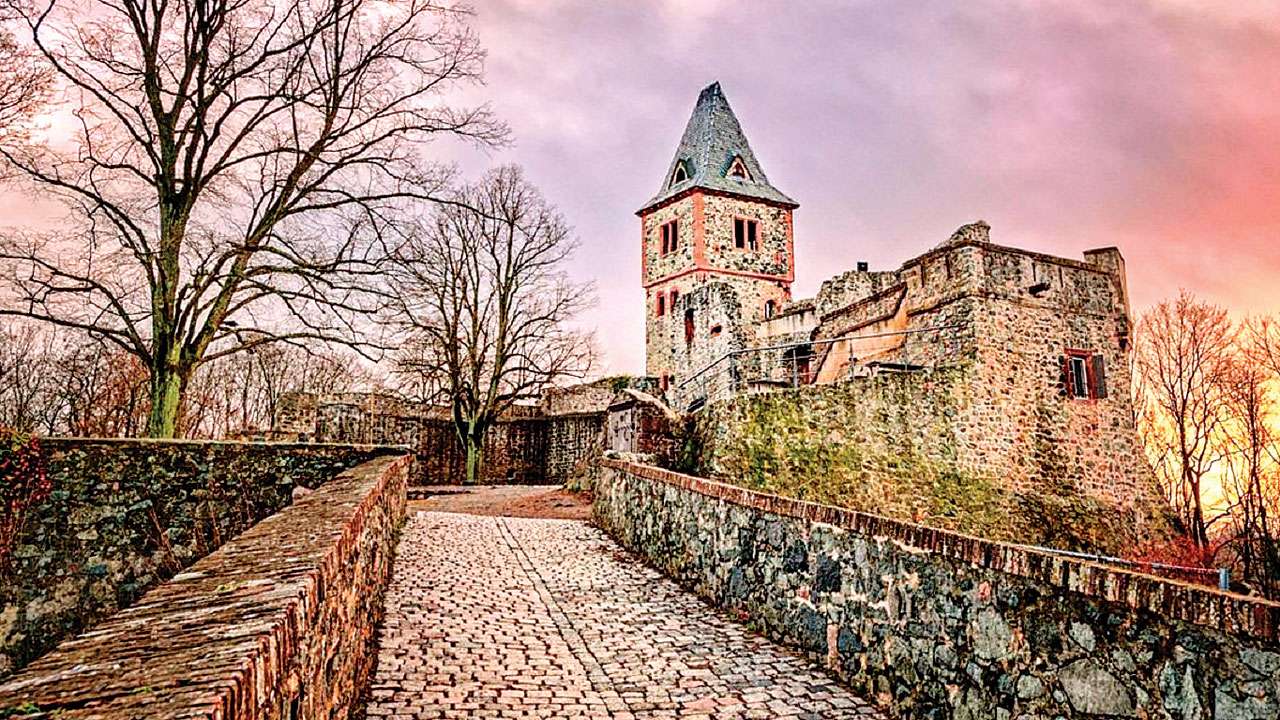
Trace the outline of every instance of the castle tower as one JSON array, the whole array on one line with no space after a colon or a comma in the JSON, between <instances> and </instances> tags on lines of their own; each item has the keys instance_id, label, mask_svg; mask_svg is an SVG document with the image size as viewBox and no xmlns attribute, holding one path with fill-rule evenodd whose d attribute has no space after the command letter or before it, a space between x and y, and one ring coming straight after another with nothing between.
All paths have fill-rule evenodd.
<instances>
[{"instance_id":1,"label":"castle tower","mask_svg":"<svg viewBox=\"0 0 1280 720\"><path fill-rule=\"evenodd\" d=\"M771 316L789 300L794 271L792 211L799 205L769 183L718 83L714 83L702 90L658 193L636 213L641 218L642 278L646 300L646 374L661 378L665 385L685 379L730 350L739 349L753 336L755 324Z\"/></svg>"}]
</instances>

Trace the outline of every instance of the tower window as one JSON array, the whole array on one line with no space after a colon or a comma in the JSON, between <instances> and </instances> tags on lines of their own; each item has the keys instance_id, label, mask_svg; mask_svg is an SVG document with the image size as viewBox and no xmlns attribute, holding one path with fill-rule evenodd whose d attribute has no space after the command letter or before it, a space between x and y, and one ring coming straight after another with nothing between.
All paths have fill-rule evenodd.
<instances>
[{"instance_id":1,"label":"tower window","mask_svg":"<svg viewBox=\"0 0 1280 720\"><path fill-rule=\"evenodd\" d=\"M735 157L731 163L727 172L727 176L737 179L748 181L752 180L750 172L747 168L741 157Z\"/></svg>"},{"instance_id":2,"label":"tower window","mask_svg":"<svg viewBox=\"0 0 1280 720\"><path fill-rule=\"evenodd\" d=\"M684 327L685 341L687 344L691 344L694 338L694 313L692 308L690 308L685 311L684 320Z\"/></svg>"},{"instance_id":3,"label":"tower window","mask_svg":"<svg viewBox=\"0 0 1280 720\"><path fill-rule=\"evenodd\" d=\"M672 289L670 292L670 298L669 303L674 313L676 306L677 302L679 298L679 294L678 290Z\"/></svg>"},{"instance_id":4,"label":"tower window","mask_svg":"<svg viewBox=\"0 0 1280 720\"><path fill-rule=\"evenodd\" d=\"M1104 356L1086 351L1068 350L1066 355L1061 358L1061 382L1067 397L1075 399L1101 399L1107 397L1107 388Z\"/></svg>"},{"instance_id":5,"label":"tower window","mask_svg":"<svg viewBox=\"0 0 1280 720\"><path fill-rule=\"evenodd\" d=\"M678 221L673 220L665 223L661 227L661 253L664 255L675 251L678 247Z\"/></svg>"},{"instance_id":6,"label":"tower window","mask_svg":"<svg viewBox=\"0 0 1280 720\"><path fill-rule=\"evenodd\" d=\"M758 244L757 240L758 236L758 223L756 220L744 218L735 218L734 223L734 236L735 248L742 249L756 250Z\"/></svg>"},{"instance_id":7,"label":"tower window","mask_svg":"<svg viewBox=\"0 0 1280 720\"><path fill-rule=\"evenodd\" d=\"M671 184L673 186L682 182L683 182L689 178L689 174L684 160L679 160L672 175Z\"/></svg>"},{"instance_id":8,"label":"tower window","mask_svg":"<svg viewBox=\"0 0 1280 720\"><path fill-rule=\"evenodd\" d=\"M764 309L764 315L765 319L772 319L776 313L776 304L774 300L769 300L765 302Z\"/></svg>"},{"instance_id":9,"label":"tower window","mask_svg":"<svg viewBox=\"0 0 1280 720\"><path fill-rule=\"evenodd\" d=\"M666 310L665 303L666 297L663 293L659 292L656 301L656 316L663 316Z\"/></svg>"}]
</instances>

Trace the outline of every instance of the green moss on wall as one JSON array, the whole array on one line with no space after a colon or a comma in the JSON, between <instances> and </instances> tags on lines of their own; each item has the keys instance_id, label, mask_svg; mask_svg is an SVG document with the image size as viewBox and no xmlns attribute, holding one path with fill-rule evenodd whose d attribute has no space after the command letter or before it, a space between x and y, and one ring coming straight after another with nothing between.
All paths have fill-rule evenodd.
<instances>
[{"instance_id":1,"label":"green moss on wall","mask_svg":"<svg viewBox=\"0 0 1280 720\"><path fill-rule=\"evenodd\" d=\"M1051 442L1038 443L1036 458L1040 471L1032 489L1018 492L1000 478L988 476L960 463L957 450L968 432L961 419L969 401L965 368L922 374L885 374L844 383L742 397L706 408L682 432L682 445L689 449L676 469L745 485L749 488L810 501L836 505L995 539L1106 552L1122 551L1135 537L1130 519L1096 500L1080 495L1067 480L1069 471Z\"/></svg>"}]
</instances>

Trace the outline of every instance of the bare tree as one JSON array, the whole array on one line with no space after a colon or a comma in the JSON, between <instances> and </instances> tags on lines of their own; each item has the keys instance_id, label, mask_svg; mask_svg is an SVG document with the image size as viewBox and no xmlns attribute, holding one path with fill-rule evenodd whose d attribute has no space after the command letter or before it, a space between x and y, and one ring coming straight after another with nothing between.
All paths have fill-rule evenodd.
<instances>
[{"instance_id":1,"label":"bare tree","mask_svg":"<svg viewBox=\"0 0 1280 720\"><path fill-rule=\"evenodd\" d=\"M1275 534L1276 486L1276 436L1271 427L1276 408L1272 385L1274 380L1264 365L1243 354L1221 381L1227 416L1222 435L1225 462L1220 477L1232 527L1228 542L1243 576L1255 582L1266 597L1275 597L1280 576L1280 545Z\"/></svg>"},{"instance_id":2,"label":"bare tree","mask_svg":"<svg viewBox=\"0 0 1280 720\"><path fill-rule=\"evenodd\" d=\"M424 161L422 146L435 137L459 137L482 143L502 142L506 131L484 108L458 109L444 101L443 92L478 80L483 58L465 9L425 0L388 3L371 0L308 0L284 4L260 0L149 2L141 0L45 0L29 10L14 0L0 0L21 19L29 39L68 96L80 128L70 153L3 142L0 152L39 192L60 195L84 222L74 240L19 233L0 243L0 257L11 298L3 300L0 312L81 330L137 356L148 369L150 394L147 434L164 438L176 434L184 389L200 364L275 342L366 342L359 319L377 306L375 287L388 208L408 200L433 201L448 181L448 170Z\"/></svg>"},{"instance_id":3,"label":"bare tree","mask_svg":"<svg viewBox=\"0 0 1280 720\"><path fill-rule=\"evenodd\" d=\"M48 99L52 73L29 48L25 48L20 44L11 27L17 18L6 8L0 5L0 139L13 140L27 136L27 121Z\"/></svg>"},{"instance_id":4,"label":"bare tree","mask_svg":"<svg viewBox=\"0 0 1280 720\"><path fill-rule=\"evenodd\" d=\"M1208 528L1212 521L1206 519L1203 491L1204 482L1224 456L1218 436L1224 423L1223 384L1231 367L1235 332L1224 309L1202 302L1184 290L1174 301L1164 301L1144 314L1139 324L1136 365L1141 386L1139 399L1146 405L1141 427L1159 477L1177 514L1183 519L1197 547L1209 546Z\"/></svg>"},{"instance_id":5,"label":"bare tree","mask_svg":"<svg viewBox=\"0 0 1280 720\"><path fill-rule=\"evenodd\" d=\"M593 337L572 327L573 318L591 301L592 287L568 281L563 268L576 244L562 217L525 179L518 167L508 166L492 170L479 182L460 191L456 205L440 207L426 217L398 255L395 286L400 303L392 320L410 335L397 363L417 399L449 405L458 438L466 450L466 481L476 482L483 459L483 438L495 420L516 403L536 397L549 385L588 373L594 358Z\"/></svg>"}]
</instances>

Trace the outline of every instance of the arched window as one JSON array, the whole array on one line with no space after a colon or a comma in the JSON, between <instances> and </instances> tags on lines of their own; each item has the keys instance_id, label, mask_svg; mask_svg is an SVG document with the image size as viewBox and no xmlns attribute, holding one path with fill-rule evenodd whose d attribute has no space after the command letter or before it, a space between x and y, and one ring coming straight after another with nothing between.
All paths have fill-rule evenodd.
<instances>
[{"instance_id":1,"label":"arched window","mask_svg":"<svg viewBox=\"0 0 1280 720\"><path fill-rule=\"evenodd\" d=\"M736 156L732 161L726 174L729 177L750 182L753 179L747 167L740 156Z\"/></svg>"},{"instance_id":2,"label":"arched window","mask_svg":"<svg viewBox=\"0 0 1280 720\"><path fill-rule=\"evenodd\" d=\"M671 185L673 186L679 183L683 182L689 178L688 170L684 161L680 159L677 163L671 179Z\"/></svg>"}]
</instances>

